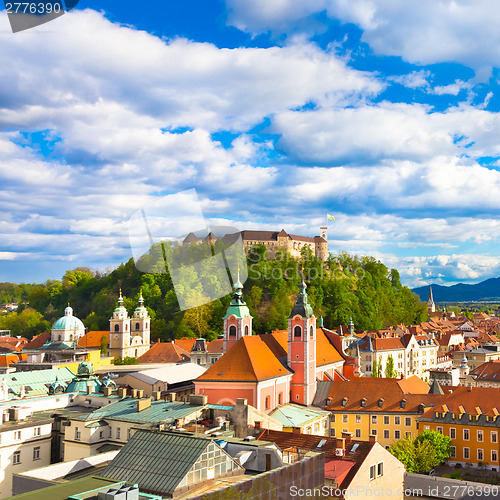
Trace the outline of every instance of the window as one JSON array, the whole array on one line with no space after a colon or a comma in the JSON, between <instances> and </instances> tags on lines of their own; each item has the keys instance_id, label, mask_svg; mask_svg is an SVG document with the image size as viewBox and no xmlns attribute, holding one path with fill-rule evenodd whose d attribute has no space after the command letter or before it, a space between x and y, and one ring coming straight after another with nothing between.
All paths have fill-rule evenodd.
<instances>
[{"instance_id":1,"label":"window","mask_svg":"<svg viewBox=\"0 0 500 500\"><path fill-rule=\"evenodd\" d=\"M20 464L21 462L21 452L19 451L15 451L13 455L13 459L12 461L13 465Z\"/></svg>"},{"instance_id":2,"label":"window","mask_svg":"<svg viewBox=\"0 0 500 500\"><path fill-rule=\"evenodd\" d=\"M372 415L371 419L371 423L373 424L377 424L377 417L376 415Z\"/></svg>"},{"instance_id":3,"label":"window","mask_svg":"<svg viewBox=\"0 0 500 500\"><path fill-rule=\"evenodd\" d=\"M478 449L477 452L477 457L478 461L482 461L484 458L484 454L483 449Z\"/></svg>"},{"instance_id":4,"label":"window","mask_svg":"<svg viewBox=\"0 0 500 500\"><path fill-rule=\"evenodd\" d=\"M335 428L331 428L330 431L330 433L331 437L335 437L336 432Z\"/></svg>"},{"instance_id":5,"label":"window","mask_svg":"<svg viewBox=\"0 0 500 500\"><path fill-rule=\"evenodd\" d=\"M245 325L244 335L247 336L249 335L249 326L247 325Z\"/></svg>"},{"instance_id":6,"label":"window","mask_svg":"<svg viewBox=\"0 0 500 500\"><path fill-rule=\"evenodd\" d=\"M469 454L469 449L468 447L464 447L463 450L463 458L465 459L469 459L470 455Z\"/></svg>"},{"instance_id":7,"label":"window","mask_svg":"<svg viewBox=\"0 0 500 500\"><path fill-rule=\"evenodd\" d=\"M33 448L33 460L39 460L40 458L40 446L38 446Z\"/></svg>"},{"instance_id":8,"label":"window","mask_svg":"<svg viewBox=\"0 0 500 500\"><path fill-rule=\"evenodd\" d=\"M477 433L477 441L479 442L483 442L483 432L482 430L478 430Z\"/></svg>"},{"instance_id":9,"label":"window","mask_svg":"<svg viewBox=\"0 0 500 500\"><path fill-rule=\"evenodd\" d=\"M361 429L355 429L355 437L357 438L361 438Z\"/></svg>"},{"instance_id":10,"label":"window","mask_svg":"<svg viewBox=\"0 0 500 500\"><path fill-rule=\"evenodd\" d=\"M116 438L119 439L120 439L121 433L121 428L117 428L116 431Z\"/></svg>"},{"instance_id":11,"label":"window","mask_svg":"<svg viewBox=\"0 0 500 500\"><path fill-rule=\"evenodd\" d=\"M15 431L14 435L14 439L17 440L21 440L21 431Z\"/></svg>"},{"instance_id":12,"label":"window","mask_svg":"<svg viewBox=\"0 0 500 500\"><path fill-rule=\"evenodd\" d=\"M498 457L497 450L491 450L491 461L495 462L498 461Z\"/></svg>"},{"instance_id":13,"label":"window","mask_svg":"<svg viewBox=\"0 0 500 500\"><path fill-rule=\"evenodd\" d=\"M401 418L400 416L396 416L395 415L394 420L395 425L400 425L401 423Z\"/></svg>"},{"instance_id":14,"label":"window","mask_svg":"<svg viewBox=\"0 0 500 500\"><path fill-rule=\"evenodd\" d=\"M127 440L130 440L132 436L132 429L128 429L127 432Z\"/></svg>"},{"instance_id":15,"label":"window","mask_svg":"<svg viewBox=\"0 0 500 500\"><path fill-rule=\"evenodd\" d=\"M266 396L265 401L265 409L270 409L270 396Z\"/></svg>"},{"instance_id":16,"label":"window","mask_svg":"<svg viewBox=\"0 0 500 500\"><path fill-rule=\"evenodd\" d=\"M332 414L330 417L332 423L335 423L335 416L336 418L335 414Z\"/></svg>"},{"instance_id":17,"label":"window","mask_svg":"<svg viewBox=\"0 0 500 500\"><path fill-rule=\"evenodd\" d=\"M40 436L41 436L41 427L35 427L34 430L34 435L35 437Z\"/></svg>"},{"instance_id":18,"label":"window","mask_svg":"<svg viewBox=\"0 0 500 500\"><path fill-rule=\"evenodd\" d=\"M401 437L401 432L399 430L395 430L394 436L396 440L399 440Z\"/></svg>"},{"instance_id":19,"label":"window","mask_svg":"<svg viewBox=\"0 0 500 500\"><path fill-rule=\"evenodd\" d=\"M104 438L104 431L101 430L99 433L99 438L102 439Z\"/></svg>"},{"instance_id":20,"label":"window","mask_svg":"<svg viewBox=\"0 0 500 500\"><path fill-rule=\"evenodd\" d=\"M450 428L450 438L452 439L456 439L456 429L454 428Z\"/></svg>"},{"instance_id":21,"label":"window","mask_svg":"<svg viewBox=\"0 0 500 500\"><path fill-rule=\"evenodd\" d=\"M463 432L463 439L467 441L469 440L469 429L464 429Z\"/></svg>"},{"instance_id":22,"label":"window","mask_svg":"<svg viewBox=\"0 0 500 500\"><path fill-rule=\"evenodd\" d=\"M318 433L319 431L319 423L315 423L314 426L314 433Z\"/></svg>"},{"instance_id":23,"label":"window","mask_svg":"<svg viewBox=\"0 0 500 500\"><path fill-rule=\"evenodd\" d=\"M412 433L410 432L406 432L405 435L406 438L411 439L412 435Z\"/></svg>"},{"instance_id":24,"label":"window","mask_svg":"<svg viewBox=\"0 0 500 500\"><path fill-rule=\"evenodd\" d=\"M197 364L200 365L201 363L201 358L197 358Z\"/></svg>"},{"instance_id":25,"label":"window","mask_svg":"<svg viewBox=\"0 0 500 500\"><path fill-rule=\"evenodd\" d=\"M229 328L229 336L232 337L236 337L236 327L233 325L232 324Z\"/></svg>"},{"instance_id":26,"label":"window","mask_svg":"<svg viewBox=\"0 0 500 500\"><path fill-rule=\"evenodd\" d=\"M294 338L300 338L302 333L301 327L299 326L295 326L294 329Z\"/></svg>"},{"instance_id":27,"label":"window","mask_svg":"<svg viewBox=\"0 0 500 500\"><path fill-rule=\"evenodd\" d=\"M138 331L140 330L140 325L139 323L135 323L135 330Z\"/></svg>"},{"instance_id":28,"label":"window","mask_svg":"<svg viewBox=\"0 0 500 500\"><path fill-rule=\"evenodd\" d=\"M355 418L355 422L356 424L360 424L361 422L361 415L356 415Z\"/></svg>"},{"instance_id":29,"label":"window","mask_svg":"<svg viewBox=\"0 0 500 500\"><path fill-rule=\"evenodd\" d=\"M343 415L342 416L342 423L348 423L348 419L349 415L345 414Z\"/></svg>"},{"instance_id":30,"label":"window","mask_svg":"<svg viewBox=\"0 0 500 500\"><path fill-rule=\"evenodd\" d=\"M456 457L456 448L455 446L451 446L451 455L449 455L453 458Z\"/></svg>"},{"instance_id":31,"label":"window","mask_svg":"<svg viewBox=\"0 0 500 500\"><path fill-rule=\"evenodd\" d=\"M424 430L430 430L430 426L426 425L424 426Z\"/></svg>"},{"instance_id":32,"label":"window","mask_svg":"<svg viewBox=\"0 0 500 500\"><path fill-rule=\"evenodd\" d=\"M411 426L411 418L409 417L405 417L405 426Z\"/></svg>"},{"instance_id":33,"label":"window","mask_svg":"<svg viewBox=\"0 0 500 500\"><path fill-rule=\"evenodd\" d=\"M312 339L314 336L314 329L312 325L311 324L310 331L310 338Z\"/></svg>"},{"instance_id":34,"label":"window","mask_svg":"<svg viewBox=\"0 0 500 500\"><path fill-rule=\"evenodd\" d=\"M377 464L377 477L379 477L383 475L383 462L381 462Z\"/></svg>"},{"instance_id":35,"label":"window","mask_svg":"<svg viewBox=\"0 0 500 500\"><path fill-rule=\"evenodd\" d=\"M372 465L371 467L370 465L369 475L370 473L370 480L374 480L375 479L376 471L376 465Z\"/></svg>"},{"instance_id":36,"label":"window","mask_svg":"<svg viewBox=\"0 0 500 500\"><path fill-rule=\"evenodd\" d=\"M371 434L375 436L377 435L377 431L376 429L372 429L371 432Z\"/></svg>"},{"instance_id":37,"label":"window","mask_svg":"<svg viewBox=\"0 0 500 500\"><path fill-rule=\"evenodd\" d=\"M278 405L282 405L283 403L283 394L281 391L278 395Z\"/></svg>"},{"instance_id":38,"label":"window","mask_svg":"<svg viewBox=\"0 0 500 500\"><path fill-rule=\"evenodd\" d=\"M491 442L493 443L497 443L497 431L491 431Z\"/></svg>"},{"instance_id":39,"label":"window","mask_svg":"<svg viewBox=\"0 0 500 500\"><path fill-rule=\"evenodd\" d=\"M117 324L115 324L114 329L115 332L119 332L119 325Z\"/></svg>"},{"instance_id":40,"label":"window","mask_svg":"<svg viewBox=\"0 0 500 500\"><path fill-rule=\"evenodd\" d=\"M390 423L390 417L388 416L384 416L384 425L389 425Z\"/></svg>"},{"instance_id":41,"label":"window","mask_svg":"<svg viewBox=\"0 0 500 500\"><path fill-rule=\"evenodd\" d=\"M390 434L389 430L384 430L384 439L388 439L390 438Z\"/></svg>"},{"instance_id":42,"label":"window","mask_svg":"<svg viewBox=\"0 0 500 500\"><path fill-rule=\"evenodd\" d=\"M443 428L441 427L437 427L436 430L438 433L443 434Z\"/></svg>"}]
</instances>

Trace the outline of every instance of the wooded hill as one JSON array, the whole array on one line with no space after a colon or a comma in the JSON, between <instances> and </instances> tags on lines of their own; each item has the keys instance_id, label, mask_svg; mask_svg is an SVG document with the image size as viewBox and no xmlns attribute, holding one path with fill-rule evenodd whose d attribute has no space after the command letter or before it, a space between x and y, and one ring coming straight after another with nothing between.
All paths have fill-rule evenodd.
<instances>
[{"instance_id":1,"label":"wooded hill","mask_svg":"<svg viewBox=\"0 0 500 500\"><path fill-rule=\"evenodd\" d=\"M257 244L248 258L248 278L244 284L244 295L253 318L254 333L263 333L287 328L287 320L296 297L301 272L307 281L309 299L317 317L323 316L325 327L334 329L340 324L347 324L351 316L357 329L377 329L396 324L416 324L427 318L426 307L410 289L401 285L398 271L387 267L370 256L361 257L345 254L331 255L325 264L305 249L300 259L294 259L284 253L273 259L267 259L266 248ZM231 294L205 305L180 312L169 272L143 273L138 270L132 259L105 275L87 268L77 268L66 272L62 280L49 280L43 284L17 285L1 283L0 291L5 299L21 302L18 312L0 316L0 329L10 329L14 335L32 336L49 329L55 319L61 316L69 302L75 313L89 330L108 330L110 318L115 307L120 287L123 293L125 306L131 315L136 306L141 288L151 319L151 339L165 341L186 336L213 339L222 333L222 320L231 298Z\"/></svg>"}]
</instances>

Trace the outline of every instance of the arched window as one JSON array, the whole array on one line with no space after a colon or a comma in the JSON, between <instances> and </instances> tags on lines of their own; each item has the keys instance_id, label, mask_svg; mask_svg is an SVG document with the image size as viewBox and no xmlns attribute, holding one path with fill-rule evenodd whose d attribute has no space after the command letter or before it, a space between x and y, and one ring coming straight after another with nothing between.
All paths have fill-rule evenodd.
<instances>
[{"instance_id":1,"label":"arched window","mask_svg":"<svg viewBox=\"0 0 500 500\"><path fill-rule=\"evenodd\" d=\"M119 332L119 325L117 324L115 324L114 329L115 332Z\"/></svg>"},{"instance_id":2,"label":"arched window","mask_svg":"<svg viewBox=\"0 0 500 500\"><path fill-rule=\"evenodd\" d=\"M129 325L125 324L125 331L128 331L128 326Z\"/></svg>"},{"instance_id":3,"label":"arched window","mask_svg":"<svg viewBox=\"0 0 500 500\"><path fill-rule=\"evenodd\" d=\"M149 328L148 327L148 323L146 321L145 325L145 329Z\"/></svg>"},{"instance_id":4,"label":"arched window","mask_svg":"<svg viewBox=\"0 0 500 500\"><path fill-rule=\"evenodd\" d=\"M59 333L58 338L58 340L61 341L61 336Z\"/></svg>"},{"instance_id":5,"label":"arched window","mask_svg":"<svg viewBox=\"0 0 500 500\"><path fill-rule=\"evenodd\" d=\"M233 325L232 324L229 328L229 336L231 337L235 337L236 335L236 327Z\"/></svg>"},{"instance_id":6,"label":"arched window","mask_svg":"<svg viewBox=\"0 0 500 500\"><path fill-rule=\"evenodd\" d=\"M312 325L310 327L310 338L313 338L314 336L314 329Z\"/></svg>"},{"instance_id":7,"label":"arched window","mask_svg":"<svg viewBox=\"0 0 500 500\"><path fill-rule=\"evenodd\" d=\"M247 324L245 327L245 335L248 336L249 334L249 328Z\"/></svg>"},{"instance_id":8,"label":"arched window","mask_svg":"<svg viewBox=\"0 0 500 500\"><path fill-rule=\"evenodd\" d=\"M300 326L295 326L294 329L294 338L300 338L302 333L302 330Z\"/></svg>"},{"instance_id":9,"label":"arched window","mask_svg":"<svg viewBox=\"0 0 500 500\"><path fill-rule=\"evenodd\" d=\"M140 330L140 323L136 323L135 325L135 329L136 331Z\"/></svg>"},{"instance_id":10,"label":"arched window","mask_svg":"<svg viewBox=\"0 0 500 500\"><path fill-rule=\"evenodd\" d=\"M69 339L71 341L73 341L73 334L70 334Z\"/></svg>"}]
</instances>

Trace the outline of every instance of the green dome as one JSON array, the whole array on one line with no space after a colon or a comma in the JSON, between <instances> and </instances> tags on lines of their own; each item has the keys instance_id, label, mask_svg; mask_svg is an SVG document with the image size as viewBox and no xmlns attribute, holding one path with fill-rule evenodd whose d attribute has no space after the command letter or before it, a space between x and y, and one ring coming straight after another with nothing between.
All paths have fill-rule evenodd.
<instances>
[{"instance_id":1,"label":"green dome","mask_svg":"<svg viewBox=\"0 0 500 500\"><path fill-rule=\"evenodd\" d=\"M52 330L84 330L84 325L82 321L73 315L73 309L68 306L65 310L65 315L57 320L52 326Z\"/></svg>"},{"instance_id":2,"label":"green dome","mask_svg":"<svg viewBox=\"0 0 500 500\"><path fill-rule=\"evenodd\" d=\"M87 361L84 361L79 365L77 373L79 376L84 375L89 375L93 374L93 368L92 364Z\"/></svg>"}]
</instances>

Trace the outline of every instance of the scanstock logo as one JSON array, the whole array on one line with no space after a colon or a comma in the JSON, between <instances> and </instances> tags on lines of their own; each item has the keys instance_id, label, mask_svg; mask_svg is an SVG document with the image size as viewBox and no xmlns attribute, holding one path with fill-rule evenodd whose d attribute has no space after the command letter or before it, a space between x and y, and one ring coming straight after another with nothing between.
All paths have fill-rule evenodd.
<instances>
[{"instance_id":1,"label":"scanstock logo","mask_svg":"<svg viewBox=\"0 0 500 500\"><path fill-rule=\"evenodd\" d=\"M78 4L79 0L42 0L26 2L3 0L13 33L23 31L35 27L53 20L63 15L73 9Z\"/></svg>"}]
</instances>

